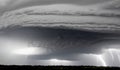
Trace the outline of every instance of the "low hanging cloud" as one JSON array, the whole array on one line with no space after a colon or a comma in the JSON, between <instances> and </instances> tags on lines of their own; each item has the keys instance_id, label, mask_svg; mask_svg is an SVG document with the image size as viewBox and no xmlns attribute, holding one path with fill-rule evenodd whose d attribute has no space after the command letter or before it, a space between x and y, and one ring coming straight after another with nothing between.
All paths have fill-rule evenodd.
<instances>
[{"instance_id":1,"label":"low hanging cloud","mask_svg":"<svg viewBox=\"0 0 120 70\"><path fill-rule=\"evenodd\" d=\"M113 40L115 37L115 39L119 39L120 25L119 23L120 21L118 18L120 17L120 13L118 12L111 11L105 10L101 10L94 8L86 6L81 6L77 5L77 0L76 1L75 5L72 4L73 0L70 0L70 4L63 4L45 5L45 3L49 1L48 0L44 0L44 6L31 6L26 8L18 9L17 9L13 11L9 11L3 14L4 15L0 17L0 33L2 33L9 37L14 37L18 35L17 37L21 36L21 40L23 38L28 38L30 42L31 40L36 42L34 43L40 44L36 47L43 47L46 49L50 50L50 54L49 52L47 52L48 54L28 56L27 63L30 64L34 64L34 60L48 60L52 58L54 60L58 59L65 60L79 60L80 62L71 63L71 65L74 64L78 65L91 64L95 63L95 65L100 65L95 62L90 62L92 61L87 62L86 60L94 59L100 57L95 55L100 54L101 54L103 49L114 48L120 48L120 47L116 47L113 46L117 44L119 45L119 40ZM11 59L14 61L8 60L11 61L6 64L11 63L16 63L15 64L23 62L24 58L25 57L21 56L16 58L16 62L13 57ZM56 0L56 2L54 3L68 3L68 0ZM98 2L98 0L81 0L78 2L82 1L86 3L85 1L89 2L90 1ZM13 3L18 4L25 2L26 1L19 0ZM6 54L5 56L5 60L3 57L3 65L6 61L8 56ZM44 61L42 63L40 62L37 64L49 64ZM39 1L39 2L43 3L43 0ZM55 0L50 0L50 2L55 1ZM105 0L103 1L107 1L109 0ZM35 45L34 45L32 46L37 46Z\"/></svg>"},{"instance_id":2,"label":"low hanging cloud","mask_svg":"<svg viewBox=\"0 0 120 70\"><path fill-rule=\"evenodd\" d=\"M11 0L0 0L0 5L2 6L6 6Z\"/></svg>"},{"instance_id":3,"label":"low hanging cloud","mask_svg":"<svg viewBox=\"0 0 120 70\"><path fill-rule=\"evenodd\" d=\"M0 0L0 6L3 7L5 6L10 7L12 5L20 4L23 3L31 1L32 0Z\"/></svg>"},{"instance_id":4,"label":"low hanging cloud","mask_svg":"<svg viewBox=\"0 0 120 70\"><path fill-rule=\"evenodd\" d=\"M114 1L110 1L103 4L102 5L101 7L104 9L113 10L119 10L120 8L120 0L112 0Z\"/></svg>"},{"instance_id":5,"label":"low hanging cloud","mask_svg":"<svg viewBox=\"0 0 120 70\"><path fill-rule=\"evenodd\" d=\"M1 31L5 32L6 31L9 33L15 30L22 30L20 29L15 29L12 27L16 26L20 26L24 28L25 27L30 27L30 30L34 29L36 29L38 27L42 28L41 29L40 31L38 30L40 33L34 35L38 35L38 36L42 34L48 35L51 33L52 33L51 37L47 36L44 38L47 38L51 40L51 41L47 43L50 44L52 46L51 42L54 42L54 46L59 44L60 41L62 44L65 40L66 44L65 42L63 45L67 44L66 45L70 47L70 46L73 47L73 43L72 45L68 45L68 42L75 43L76 41L76 47L80 47L78 46L81 45L82 41L88 42L100 39L101 37L104 38L104 36L106 37L106 34L104 35L105 32L106 33L115 33L120 32L120 28L118 22L119 24L120 20L118 19L113 15L109 16L112 18L108 18L108 16L104 16L100 16L100 14L102 15L106 15L106 11L102 10L102 14L101 12L97 12L97 10L90 10L89 7L83 7L88 10L82 9L84 8L80 6L68 5L60 4L56 4L58 5L39 6L36 6L20 9L13 11L5 13L0 19ZM67 39L59 40L59 42L56 42L56 40L60 39L56 37L59 37L59 33L63 36L63 39L66 35L69 37ZM53 28L58 28L58 31L59 31L59 28L62 29L58 32L54 29ZM76 30L74 31L70 32L69 28L70 29ZM63 32L68 33L65 35L61 33ZM103 33L104 34L102 35L100 34L99 36L99 32ZM81 53L87 53L87 52L81 51ZM90 49L88 52L89 53L92 53ZM82 30L85 31L89 31L87 32L82 32ZM89 37L87 37L87 35L92 35ZM84 35L79 34L79 32L83 34ZM74 34L74 36L73 36L69 34ZM80 51L76 49L75 49L75 51ZM53 48L56 49L58 49L59 45L57 48ZM93 32L98 32L97 34ZM84 49L87 51L87 50L85 47ZM18 32L20 31L16 31L14 32ZM67 52L63 50L65 53ZM112 13L108 14L110 15ZM46 33L43 32L46 31ZM85 12L87 13L82 13ZM110 21L105 21L108 20ZM63 30L66 29L65 31ZM71 40L68 39L70 38ZM83 38L85 39L80 39ZM69 53L72 51L68 52ZM35 28L33 27L37 27ZM25 31L24 29L23 31ZM34 30L33 31L34 34ZM30 33L29 35L31 35ZM119 13L118 14L119 16ZM12 28L14 29L11 29ZM41 31L42 30L44 31ZM13 34L14 36L14 33ZM109 39L109 36L108 37ZM96 51L96 48L95 49Z\"/></svg>"}]
</instances>

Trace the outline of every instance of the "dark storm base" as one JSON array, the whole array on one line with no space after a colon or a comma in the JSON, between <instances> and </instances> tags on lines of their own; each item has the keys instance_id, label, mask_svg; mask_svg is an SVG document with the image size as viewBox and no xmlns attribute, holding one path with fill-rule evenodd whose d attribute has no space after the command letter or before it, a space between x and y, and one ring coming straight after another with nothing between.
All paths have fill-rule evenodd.
<instances>
[{"instance_id":1,"label":"dark storm base","mask_svg":"<svg viewBox=\"0 0 120 70\"><path fill-rule=\"evenodd\" d=\"M0 70L6 69L11 70L15 70L13 69L18 70L30 70L28 69L33 70L120 70L120 68L118 67L103 67L89 66L21 66L9 65L11 66L7 65L0 65Z\"/></svg>"}]
</instances>

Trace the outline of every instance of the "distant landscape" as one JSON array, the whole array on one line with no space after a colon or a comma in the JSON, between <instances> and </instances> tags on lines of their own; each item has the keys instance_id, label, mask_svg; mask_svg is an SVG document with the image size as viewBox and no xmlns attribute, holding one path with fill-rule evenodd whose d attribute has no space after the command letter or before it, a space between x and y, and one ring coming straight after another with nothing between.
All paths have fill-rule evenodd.
<instances>
[{"instance_id":1,"label":"distant landscape","mask_svg":"<svg viewBox=\"0 0 120 70\"><path fill-rule=\"evenodd\" d=\"M119 70L120 68L118 67L103 67L89 66L26 66L28 65L24 66L20 66L12 65L14 66L10 65L12 66L6 65L0 65L0 70L3 69L12 69L23 70L27 70L25 69L30 70L28 69L33 70L44 70L42 69L47 70L76 70L74 69L81 70Z\"/></svg>"}]
</instances>

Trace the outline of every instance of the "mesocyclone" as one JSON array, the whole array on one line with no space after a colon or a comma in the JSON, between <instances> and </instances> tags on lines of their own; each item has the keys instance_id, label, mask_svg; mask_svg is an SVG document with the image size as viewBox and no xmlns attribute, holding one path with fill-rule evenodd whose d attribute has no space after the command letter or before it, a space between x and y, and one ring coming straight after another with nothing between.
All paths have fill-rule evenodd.
<instances>
[{"instance_id":1,"label":"mesocyclone","mask_svg":"<svg viewBox=\"0 0 120 70\"><path fill-rule=\"evenodd\" d=\"M32 26L49 27L53 27L62 28L71 29L84 30L97 32L110 33L119 33L120 31L120 22L119 17L120 19L120 13L118 12L111 11L105 10L98 10L90 7L82 6L71 5L61 4L54 4L56 5L39 6L34 6L20 9L8 12L5 13L0 19L0 25L1 29L3 27L19 25L22 26Z\"/></svg>"}]
</instances>

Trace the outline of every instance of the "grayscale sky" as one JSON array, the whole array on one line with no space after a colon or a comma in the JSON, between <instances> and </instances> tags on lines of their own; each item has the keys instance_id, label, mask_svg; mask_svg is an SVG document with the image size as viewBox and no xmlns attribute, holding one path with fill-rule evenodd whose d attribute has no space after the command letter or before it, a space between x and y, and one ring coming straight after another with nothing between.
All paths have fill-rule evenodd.
<instances>
[{"instance_id":1,"label":"grayscale sky","mask_svg":"<svg viewBox=\"0 0 120 70\"><path fill-rule=\"evenodd\" d=\"M111 0L0 0L0 10L3 14L3 12L15 9L22 8L28 6L39 5L43 5L56 4L68 4L81 5L89 5L98 4L106 2L113 1ZM116 0L112 0L114 1L116 1Z\"/></svg>"},{"instance_id":2,"label":"grayscale sky","mask_svg":"<svg viewBox=\"0 0 120 70\"><path fill-rule=\"evenodd\" d=\"M0 0L0 16L1 14L0 21L0 46L1 44L0 51L0 60L0 64L11 64L22 65L26 64L31 65L86 65L105 66L120 66L120 49L120 39L119 41L120 35L120 28L119 21L120 15L119 11L120 7L120 0ZM48 24L43 24L46 23ZM49 24L52 23L54 24Z\"/></svg>"}]
</instances>

